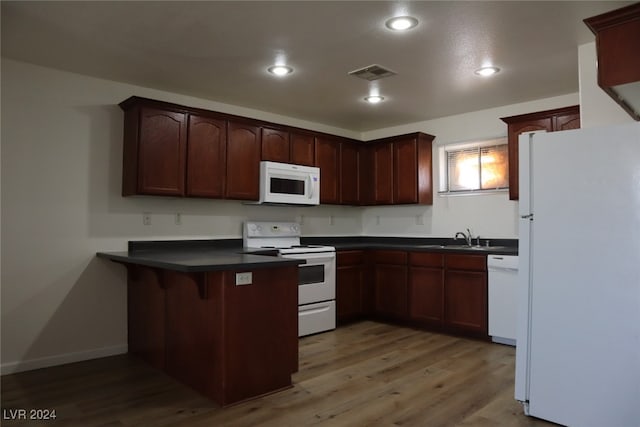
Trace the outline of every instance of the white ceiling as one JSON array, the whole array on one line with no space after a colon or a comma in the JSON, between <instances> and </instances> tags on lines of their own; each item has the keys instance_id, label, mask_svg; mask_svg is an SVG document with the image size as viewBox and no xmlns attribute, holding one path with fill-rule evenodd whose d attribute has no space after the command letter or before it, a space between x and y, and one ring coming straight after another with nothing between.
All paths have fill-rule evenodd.
<instances>
[{"instance_id":1,"label":"white ceiling","mask_svg":"<svg viewBox=\"0 0 640 427\"><path fill-rule=\"evenodd\" d=\"M1 1L2 56L74 72L252 108L360 132L552 96L578 92L578 45L595 40L582 19L632 3L612 1L492 2L477 1L407 2L367 1L207 1L197 2L177 1L59 2ZM397 72L395 76L369 83L346 73L371 64L378 64ZM384 27L384 20L398 14L411 14L420 20L418 27L406 33L391 32ZM277 78L265 72L281 56L296 71L286 78ZM480 78L472 72L486 63L502 68L502 72L491 78ZM375 86L386 99L376 106L362 100Z\"/></svg>"}]
</instances>

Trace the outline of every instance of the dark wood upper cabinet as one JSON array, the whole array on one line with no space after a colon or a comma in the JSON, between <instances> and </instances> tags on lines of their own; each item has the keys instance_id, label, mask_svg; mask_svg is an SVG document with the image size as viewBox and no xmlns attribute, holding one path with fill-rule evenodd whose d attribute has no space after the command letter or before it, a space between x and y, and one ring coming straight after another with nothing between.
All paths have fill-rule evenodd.
<instances>
[{"instance_id":1,"label":"dark wood upper cabinet","mask_svg":"<svg viewBox=\"0 0 640 427\"><path fill-rule=\"evenodd\" d=\"M229 121L227 135L227 159L226 188L225 194L227 198L245 200L259 200L259 166L261 155L261 140L260 127L241 122Z\"/></svg>"},{"instance_id":2,"label":"dark wood upper cabinet","mask_svg":"<svg viewBox=\"0 0 640 427\"><path fill-rule=\"evenodd\" d=\"M187 196L220 198L224 197L226 168L226 120L200 115L190 114L188 120L187 180Z\"/></svg>"},{"instance_id":3,"label":"dark wood upper cabinet","mask_svg":"<svg viewBox=\"0 0 640 427\"><path fill-rule=\"evenodd\" d=\"M322 136L316 136L316 166L320 168L320 203L325 204L338 204L340 201L340 187L339 164L339 153L340 145L338 139Z\"/></svg>"},{"instance_id":4,"label":"dark wood upper cabinet","mask_svg":"<svg viewBox=\"0 0 640 427\"><path fill-rule=\"evenodd\" d=\"M394 184L393 173L393 144L382 142L376 142L373 148L373 204L393 204L394 199L393 188Z\"/></svg>"},{"instance_id":5,"label":"dark wood upper cabinet","mask_svg":"<svg viewBox=\"0 0 640 427\"><path fill-rule=\"evenodd\" d=\"M139 194L144 195L183 196L185 192L185 165L187 142L187 114L183 112L158 108L138 102L124 102L120 105L125 111L125 122L123 156L123 177L122 196Z\"/></svg>"},{"instance_id":6,"label":"dark wood upper cabinet","mask_svg":"<svg viewBox=\"0 0 640 427\"><path fill-rule=\"evenodd\" d=\"M598 85L606 92L626 111L636 120L640 120L640 56L638 52L640 48L640 2L635 4L583 20L596 36Z\"/></svg>"},{"instance_id":7,"label":"dark wood upper cabinet","mask_svg":"<svg viewBox=\"0 0 640 427\"><path fill-rule=\"evenodd\" d=\"M315 166L315 136L311 133L301 133L292 131L290 134L290 157L291 163L296 164L310 166Z\"/></svg>"},{"instance_id":8,"label":"dark wood upper cabinet","mask_svg":"<svg viewBox=\"0 0 640 427\"><path fill-rule=\"evenodd\" d=\"M290 147L289 134L286 130L264 127L261 129L262 145L262 149L261 160L286 163L290 163Z\"/></svg>"},{"instance_id":9,"label":"dark wood upper cabinet","mask_svg":"<svg viewBox=\"0 0 640 427\"><path fill-rule=\"evenodd\" d=\"M393 142L394 156L394 204L432 204L433 197L432 180L432 146L433 136L420 133L399 137Z\"/></svg>"},{"instance_id":10,"label":"dark wood upper cabinet","mask_svg":"<svg viewBox=\"0 0 640 427\"><path fill-rule=\"evenodd\" d=\"M340 203L347 205L357 205L360 203L359 188L359 182L360 178L359 173L359 143L348 141L342 141L340 144Z\"/></svg>"},{"instance_id":11,"label":"dark wood upper cabinet","mask_svg":"<svg viewBox=\"0 0 640 427\"><path fill-rule=\"evenodd\" d=\"M581 127L580 120L580 116L579 112L566 112L568 113L559 114L554 117L553 131L562 131L567 130L578 129Z\"/></svg>"},{"instance_id":12,"label":"dark wood upper cabinet","mask_svg":"<svg viewBox=\"0 0 640 427\"><path fill-rule=\"evenodd\" d=\"M359 153L360 168L359 171L359 196L361 205L374 205L374 181L375 183L373 166L374 152L374 144L366 143L361 143Z\"/></svg>"},{"instance_id":13,"label":"dark wood upper cabinet","mask_svg":"<svg viewBox=\"0 0 640 427\"><path fill-rule=\"evenodd\" d=\"M580 114L579 105L549 110L514 116L501 118L507 125L509 165L509 199L514 200L519 200L519 165L518 144L519 136L525 133L539 131L553 132L580 128Z\"/></svg>"},{"instance_id":14,"label":"dark wood upper cabinet","mask_svg":"<svg viewBox=\"0 0 640 427\"><path fill-rule=\"evenodd\" d=\"M422 133L414 133L372 141L367 144L370 148L363 148L363 168L371 167L372 171L369 175L363 176L362 180L368 179L372 181L369 189L366 181L362 183L364 204L432 204L433 197L432 178L432 146L433 136Z\"/></svg>"},{"instance_id":15,"label":"dark wood upper cabinet","mask_svg":"<svg viewBox=\"0 0 640 427\"><path fill-rule=\"evenodd\" d=\"M125 112L122 195L156 195L259 200L259 163L263 160L319 167L321 175L320 184L320 203L325 204L366 205L432 203L432 136L420 133L397 136L364 143L350 139L216 112L133 96L119 104ZM570 127L575 122L568 115L561 126Z\"/></svg>"}]
</instances>

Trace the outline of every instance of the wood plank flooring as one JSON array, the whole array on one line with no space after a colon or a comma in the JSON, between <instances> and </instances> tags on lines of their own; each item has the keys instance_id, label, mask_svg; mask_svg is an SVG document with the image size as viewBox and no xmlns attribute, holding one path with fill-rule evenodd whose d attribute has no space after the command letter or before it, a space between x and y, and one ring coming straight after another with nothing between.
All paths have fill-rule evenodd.
<instances>
[{"instance_id":1,"label":"wood plank flooring","mask_svg":"<svg viewBox=\"0 0 640 427\"><path fill-rule=\"evenodd\" d=\"M300 371L293 376L294 387L258 399L222 409L190 389L128 355L118 356L10 375L2 376L2 394L3 426L214 426L473 426L550 426L554 424L524 416L520 404L513 399L515 350L511 347L366 321L339 328L335 331L302 338L300 342ZM57 418L51 421L10 420L8 409L55 409Z\"/></svg>"}]
</instances>

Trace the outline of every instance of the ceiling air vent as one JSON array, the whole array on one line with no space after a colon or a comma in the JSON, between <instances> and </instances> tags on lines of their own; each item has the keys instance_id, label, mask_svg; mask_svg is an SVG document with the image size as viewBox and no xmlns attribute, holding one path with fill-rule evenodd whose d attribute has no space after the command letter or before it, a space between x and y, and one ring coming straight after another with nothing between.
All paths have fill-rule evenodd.
<instances>
[{"instance_id":1,"label":"ceiling air vent","mask_svg":"<svg viewBox=\"0 0 640 427\"><path fill-rule=\"evenodd\" d=\"M377 64L373 64L360 69L355 70L348 73L350 75L366 80L370 81L377 80L383 78L392 76L398 74L390 70L384 68Z\"/></svg>"}]
</instances>

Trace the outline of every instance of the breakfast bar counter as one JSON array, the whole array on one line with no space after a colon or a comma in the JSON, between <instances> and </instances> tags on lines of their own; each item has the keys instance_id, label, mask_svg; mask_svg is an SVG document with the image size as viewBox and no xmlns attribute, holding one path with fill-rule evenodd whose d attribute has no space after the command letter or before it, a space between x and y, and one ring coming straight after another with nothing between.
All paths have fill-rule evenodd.
<instances>
[{"instance_id":1,"label":"breakfast bar counter","mask_svg":"<svg viewBox=\"0 0 640 427\"><path fill-rule=\"evenodd\" d=\"M128 351L142 359L147 363L186 384L223 406L246 400L291 386L291 376L298 368L297 266L301 261L232 252L219 248L166 248L137 250L126 252L98 253L99 257L106 258L122 264L127 268Z\"/></svg>"}]
</instances>

